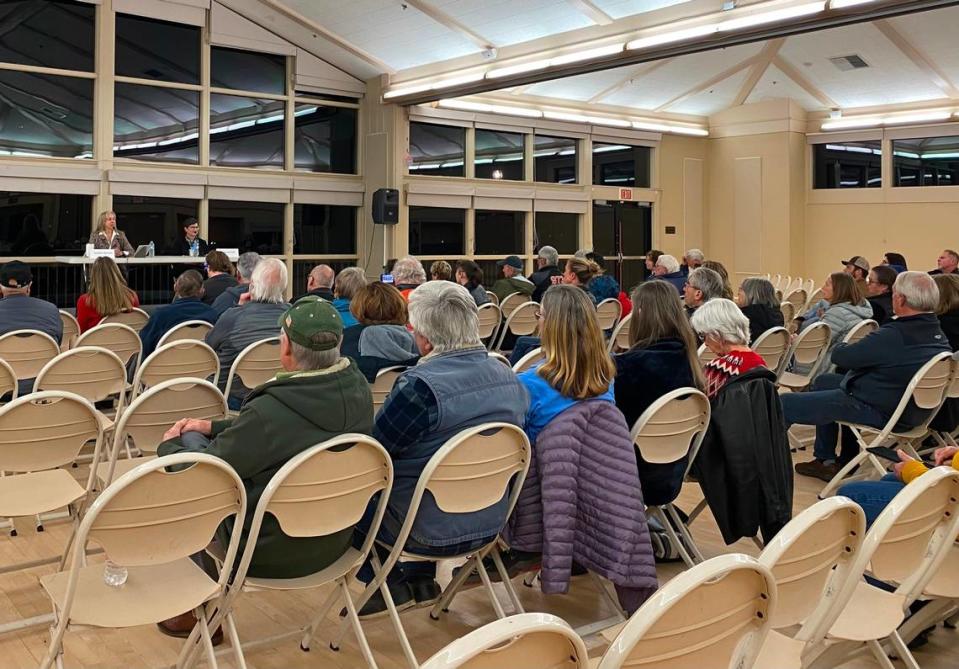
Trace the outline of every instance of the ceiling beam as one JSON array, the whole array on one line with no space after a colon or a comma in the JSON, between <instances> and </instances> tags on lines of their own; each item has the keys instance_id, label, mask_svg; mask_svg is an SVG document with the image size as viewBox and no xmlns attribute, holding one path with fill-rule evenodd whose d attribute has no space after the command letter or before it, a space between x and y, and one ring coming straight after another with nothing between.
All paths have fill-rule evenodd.
<instances>
[{"instance_id":1,"label":"ceiling beam","mask_svg":"<svg viewBox=\"0 0 959 669\"><path fill-rule=\"evenodd\" d=\"M492 41L478 34L465 25L446 13L430 4L427 0L403 0L403 4L407 5L416 9L434 21L465 38L482 50L490 49L495 46Z\"/></svg>"},{"instance_id":2,"label":"ceiling beam","mask_svg":"<svg viewBox=\"0 0 959 669\"><path fill-rule=\"evenodd\" d=\"M578 11L586 16L597 25L611 25L615 20L590 0L568 0L569 4L573 5Z\"/></svg>"},{"instance_id":3,"label":"ceiling beam","mask_svg":"<svg viewBox=\"0 0 959 669\"><path fill-rule=\"evenodd\" d=\"M736 97L732 106L740 106L744 104L751 94L762 77L766 72L774 59L778 54L785 42L785 38L778 38L768 42L753 65L747 78Z\"/></svg>"},{"instance_id":4,"label":"ceiling beam","mask_svg":"<svg viewBox=\"0 0 959 669\"><path fill-rule=\"evenodd\" d=\"M588 101L590 103L597 103L628 86L634 83L637 78L644 76L674 61L674 59L668 58L650 63L644 63L630 69L629 73L622 79L593 95Z\"/></svg>"},{"instance_id":5,"label":"ceiling beam","mask_svg":"<svg viewBox=\"0 0 959 669\"><path fill-rule=\"evenodd\" d=\"M762 54L751 57L723 71L711 78L687 90L656 108L654 111L659 112L664 111L670 107L680 103L705 91L728 78L751 66L756 63Z\"/></svg>"},{"instance_id":6,"label":"ceiling beam","mask_svg":"<svg viewBox=\"0 0 959 669\"><path fill-rule=\"evenodd\" d=\"M944 93L951 98L959 98L959 90L930 57L921 51L915 46L891 24L885 20L874 21L875 27L888 39Z\"/></svg>"},{"instance_id":7,"label":"ceiling beam","mask_svg":"<svg viewBox=\"0 0 959 669\"><path fill-rule=\"evenodd\" d=\"M825 107L833 109L841 106L810 81L797 69L780 56L776 56L773 60L772 64L774 65L796 84L802 88L809 94L816 99Z\"/></svg>"}]
</instances>

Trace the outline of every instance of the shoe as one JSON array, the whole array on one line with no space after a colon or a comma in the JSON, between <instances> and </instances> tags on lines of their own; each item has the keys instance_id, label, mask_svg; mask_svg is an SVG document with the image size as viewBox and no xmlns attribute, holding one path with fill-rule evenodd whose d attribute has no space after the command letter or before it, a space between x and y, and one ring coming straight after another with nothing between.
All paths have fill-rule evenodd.
<instances>
[{"instance_id":1,"label":"shoe","mask_svg":"<svg viewBox=\"0 0 959 669\"><path fill-rule=\"evenodd\" d=\"M829 482L839 472L840 468L837 464L826 464L816 458L814 460L803 463L797 463L795 466L795 473L809 477L816 478L825 482Z\"/></svg>"},{"instance_id":2,"label":"shoe","mask_svg":"<svg viewBox=\"0 0 959 669\"><path fill-rule=\"evenodd\" d=\"M389 614L382 591L378 589L364 605L358 613L358 617L362 620L375 619ZM398 612L412 607L416 604L413 593L408 583L404 581L399 585L389 585L389 590L395 606ZM340 612L340 617L346 617L347 611L344 607Z\"/></svg>"},{"instance_id":3,"label":"shoe","mask_svg":"<svg viewBox=\"0 0 959 669\"><path fill-rule=\"evenodd\" d=\"M542 557L540 553L532 553L510 549L500 554L510 580L521 574L532 571L539 570L541 566ZM491 558L487 557L483 560L483 565L492 582L501 582L500 574ZM479 574L475 571L464 581L464 587L470 587L483 584ZM454 579L462 567L453 570Z\"/></svg>"},{"instance_id":4,"label":"shoe","mask_svg":"<svg viewBox=\"0 0 959 669\"><path fill-rule=\"evenodd\" d=\"M177 638L188 638L196 624L197 620L193 612L187 612L171 618L157 623L158 630L165 635ZM213 646L219 646L223 640L223 635L222 628L218 627L211 636Z\"/></svg>"},{"instance_id":5,"label":"shoe","mask_svg":"<svg viewBox=\"0 0 959 669\"><path fill-rule=\"evenodd\" d=\"M410 580L408 581L409 587L413 595L416 608L431 606L438 600L441 594L441 588L434 578L426 577Z\"/></svg>"}]
</instances>

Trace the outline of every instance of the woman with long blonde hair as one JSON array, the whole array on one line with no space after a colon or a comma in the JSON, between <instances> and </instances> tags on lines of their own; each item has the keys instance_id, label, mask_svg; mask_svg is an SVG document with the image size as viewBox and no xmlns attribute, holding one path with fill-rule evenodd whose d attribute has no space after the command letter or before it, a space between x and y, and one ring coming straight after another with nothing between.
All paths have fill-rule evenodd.
<instances>
[{"instance_id":1,"label":"woman with long blonde hair","mask_svg":"<svg viewBox=\"0 0 959 669\"><path fill-rule=\"evenodd\" d=\"M114 211L104 211L99 214L95 231L91 235L88 243L93 244L94 249L113 249L115 257L130 255L135 251L123 232L117 229L117 218Z\"/></svg>"},{"instance_id":2,"label":"woman with long blonde hair","mask_svg":"<svg viewBox=\"0 0 959 669\"><path fill-rule=\"evenodd\" d=\"M559 285L551 287L545 292L539 313L541 345L546 359L537 366L520 374L519 378L529 391L530 405L527 413L525 429L532 443L552 418L579 401L596 400L614 402L612 384L616 371L615 366L607 351L594 306L587 292L574 285Z\"/></svg>"},{"instance_id":3,"label":"woman with long blonde hair","mask_svg":"<svg viewBox=\"0 0 959 669\"><path fill-rule=\"evenodd\" d=\"M127 287L126 283L116 263L109 258L100 257L91 265L87 292L80 295L77 302L76 315L81 333L97 325L104 317L132 309L139 306L139 300L136 292Z\"/></svg>"}]
</instances>

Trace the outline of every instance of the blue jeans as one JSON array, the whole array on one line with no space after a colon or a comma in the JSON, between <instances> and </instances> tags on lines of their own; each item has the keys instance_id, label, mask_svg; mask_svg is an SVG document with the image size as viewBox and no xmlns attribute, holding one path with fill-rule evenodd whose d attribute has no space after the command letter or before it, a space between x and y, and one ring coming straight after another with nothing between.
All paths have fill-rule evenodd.
<instances>
[{"instance_id":1,"label":"blue jeans","mask_svg":"<svg viewBox=\"0 0 959 669\"><path fill-rule=\"evenodd\" d=\"M817 378L809 392L783 394L781 398L787 430L793 424L816 425L816 437L813 457L825 463L835 463L839 429L836 420L857 423L881 429L887 421L887 417L870 405L860 401L839 388L843 376L838 374L823 374Z\"/></svg>"},{"instance_id":2,"label":"blue jeans","mask_svg":"<svg viewBox=\"0 0 959 669\"><path fill-rule=\"evenodd\" d=\"M837 494L851 499L864 509L867 522L867 527L871 527L875 520L892 500L906 485L894 474L888 474L878 481L859 481L846 484L840 487Z\"/></svg>"},{"instance_id":3,"label":"blue jeans","mask_svg":"<svg viewBox=\"0 0 959 669\"><path fill-rule=\"evenodd\" d=\"M541 346L541 341L539 337L535 336L528 336L524 335L518 337L515 343L509 359L510 365L515 365L524 356L531 351Z\"/></svg>"}]
</instances>

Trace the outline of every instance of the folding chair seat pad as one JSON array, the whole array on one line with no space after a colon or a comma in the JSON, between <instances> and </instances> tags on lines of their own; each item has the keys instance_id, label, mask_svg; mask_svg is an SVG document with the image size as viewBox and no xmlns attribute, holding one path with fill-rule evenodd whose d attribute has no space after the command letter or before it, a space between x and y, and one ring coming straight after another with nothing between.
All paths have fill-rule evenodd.
<instances>
[{"instance_id":1,"label":"folding chair seat pad","mask_svg":"<svg viewBox=\"0 0 959 669\"><path fill-rule=\"evenodd\" d=\"M54 469L0 478L0 516L5 517L31 516L40 513L62 508L82 497L86 492L66 469Z\"/></svg>"},{"instance_id":2,"label":"folding chair seat pad","mask_svg":"<svg viewBox=\"0 0 959 669\"><path fill-rule=\"evenodd\" d=\"M904 619L903 607L904 599L901 595L886 591L862 581L857 584L854 593L827 635L831 638L855 641L867 641L875 639L882 639L891 634L901 625Z\"/></svg>"},{"instance_id":3,"label":"folding chair seat pad","mask_svg":"<svg viewBox=\"0 0 959 669\"><path fill-rule=\"evenodd\" d=\"M764 642L758 657L753 666L754 669L799 669L803 666L801 656L805 646L804 642L793 639L774 630L770 630Z\"/></svg>"}]
</instances>

